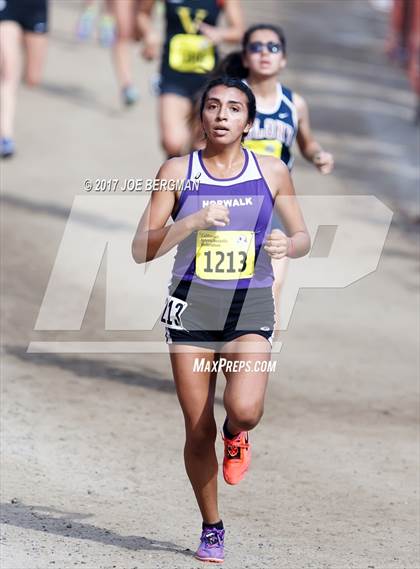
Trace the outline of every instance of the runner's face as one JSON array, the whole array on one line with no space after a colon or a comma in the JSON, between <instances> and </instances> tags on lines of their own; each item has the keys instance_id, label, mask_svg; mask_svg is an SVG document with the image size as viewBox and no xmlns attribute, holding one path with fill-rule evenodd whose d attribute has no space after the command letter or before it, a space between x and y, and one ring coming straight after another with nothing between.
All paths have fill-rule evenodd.
<instances>
[{"instance_id":1,"label":"runner's face","mask_svg":"<svg viewBox=\"0 0 420 569\"><path fill-rule=\"evenodd\" d=\"M202 116L202 125L208 141L218 144L228 145L241 139L244 132L247 133L251 125L248 120L248 104L247 96L240 90L234 87L228 87L221 85L213 88L208 93Z\"/></svg>"},{"instance_id":2,"label":"runner's face","mask_svg":"<svg viewBox=\"0 0 420 569\"><path fill-rule=\"evenodd\" d=\"M282 50L280 40L277 34L271 30L257 30L251 35L245 52L243 56L243 62L245 67L249 69L249 73L250 77L266 77L276 76L286 65L287 60ZM280 46L278 53L272 53L269 49L270 46ZM260 51L255 51L258 45Z\"/></svg>"}]
</instances>

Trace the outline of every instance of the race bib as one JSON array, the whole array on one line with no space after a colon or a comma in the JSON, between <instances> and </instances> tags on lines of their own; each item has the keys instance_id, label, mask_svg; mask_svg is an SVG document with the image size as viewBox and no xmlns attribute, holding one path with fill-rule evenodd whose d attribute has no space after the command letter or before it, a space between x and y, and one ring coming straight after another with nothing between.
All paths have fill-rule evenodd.
<instances>
[{"instance_id":1,"label":"race bib","mask_svg":"<svg viewBox=\"0 0 420 569\"><path fill-rule=\"evenodd\" d=\"M217 231L201 230L197 232L196 249L196 275L202 279L215 280L234 280L252 277L254 273L255 257L255 235L254 231Z\"/></svg>"},{"instance_id":2,"label":"race bib","mask_svg":"<svg viewBox=\"0 0 420 569\"><path fill-rule=\"evenodd\" d=\"M199 74L211 72L215 66L215 52L213 44L203 35L183 34L178 34L172 37L169 47L169 66L176 71L186 73L195 73Z\"/></svg>"},{"instance_id":3,"label":"race bib","mask_svg":"<svg viewBox=\"0 0 420 569\"><path fill-rule=\"evenodd\" d=\"M266 139L258 140L245 140L243 144L246 148L260 155L269 156L273 156L279 158L281 157L282 145L280 141L275 139L271 140Z\"/></svg>"},{"instance_id":4,"label":"race bib","mask_svg":"<svg viewBox=\"0 0 420 569\"><path fill-rule=\"evenodd\" d=\"M168 296L166 300L165 306L161 316L161 322L167 327L172 329L181 330L185 330L182 323L181 318L182 313L183 313L189 304L185 301L184 301L172 296Z\"/></svg>"}]
</instances>

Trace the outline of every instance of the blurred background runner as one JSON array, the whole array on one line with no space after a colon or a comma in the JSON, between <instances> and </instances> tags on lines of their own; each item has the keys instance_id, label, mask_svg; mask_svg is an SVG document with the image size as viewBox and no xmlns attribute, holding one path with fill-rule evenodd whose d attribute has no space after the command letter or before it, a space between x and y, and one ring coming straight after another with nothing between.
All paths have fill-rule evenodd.
<instances>
[{"instance_id":1,"label":"blurred background runner","mask_svg":"<svg viewBox=\"0 0 420 569\"><path fill-rule=\"evenodd\" d=\"M0 156L9 157L15 153L14 130L17 91L23 62L24 78L27 85L32 87L38 85L41 79L46 54L48 25L48 9L47 0L0 0Z\"/></svg>"}]
</instances>

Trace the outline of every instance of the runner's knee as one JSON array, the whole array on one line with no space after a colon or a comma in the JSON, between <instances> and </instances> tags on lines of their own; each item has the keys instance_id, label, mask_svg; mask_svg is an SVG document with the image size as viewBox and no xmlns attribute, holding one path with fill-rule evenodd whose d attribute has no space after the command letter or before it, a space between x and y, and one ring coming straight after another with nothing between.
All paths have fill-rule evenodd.
<instances>
[{"instance_id":1,"label":"runner's knee","mask_svg":"<svg viewBox=\"0 0 420 569\"><path fill-rule=\"evenodd\" d=\"M116 42L129 42L133 39L133 35L131 30L127 27L120 26L119 28L117 25L116 38Z\"/></svg>"},{"instance_id":2,"label":"runner's knee","mask_svg":"<svg viewBox=\"0 0 420 569\"><path fill-rule=\"evenodd\" d=\"M179 136L178 138L172 134L164 134L161 142L163 148L168 156L179 156L183 154L184 150L183 143Z\"/></svg>"},{"instance_id":3,"label":"runner's knee","mask_svg":"<svg viewBox=\"0 0 420 569\"><path fill-rule=\"evenodd\" d=\"M217 428L216 423L213 421L203 425L197 425L194 427L186 429L186 448L195 454L207 453L208 447L214 445L217 435Z\"/></svg>"},{"instance_id":4,"label":"runner's knee","mask_svg":"<svg viewBox=\"0 0 420 569\"><path fill-rule=\"evenodd\" d=\"M263 414L263 408L258 404L253 405L247 404L242 405L236 405L229 410L228 411L228 418L231 423L242 431L247 431L251 430L256 427L260 420Z\"/></svg>"},{"instance_id":5,"label":"runner's knee","mask_svg":"<svg viewBox=\"0 0 420 569\"><path fill-rule=\"evenodd\" d=\"M8 84L18 83L18 73L16 73L16 70L11 62L10 63L6 61L2 61L2 63L0 66L0 77L1 81L5 84L10 83Z\"/></svg>"},{"instance_id":6,"label":"runner's knee","mask_svg":"<svg viewBox=\"0 0 420 569\"><path fill-rule=\"evenodd\" d=\"M30 87L35 87L39 85L41 80L41 76L37 73L31 72L27 72L25 75L25 84Z\"/></svg>"}]
</instances>

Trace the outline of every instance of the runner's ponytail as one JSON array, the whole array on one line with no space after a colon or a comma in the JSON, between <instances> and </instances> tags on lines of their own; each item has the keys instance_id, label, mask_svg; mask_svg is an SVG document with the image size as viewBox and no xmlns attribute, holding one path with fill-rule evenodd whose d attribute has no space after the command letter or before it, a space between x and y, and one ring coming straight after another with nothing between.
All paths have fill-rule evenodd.
<instances>
[{"instance_id":1,"label":"runner's ponytail","mask_svg":"<svg viewBox=\"0 0 420 569\"><path fill-rule=\"evenodd\" d=\"M248 69L244 67L243 62L242 55L242 51L237 51L229 54L220 62L215 71L212 75L215 77L225 76L234 77L242 79L246 78L248 74Z\"/></svg>"}]
</instances>

